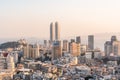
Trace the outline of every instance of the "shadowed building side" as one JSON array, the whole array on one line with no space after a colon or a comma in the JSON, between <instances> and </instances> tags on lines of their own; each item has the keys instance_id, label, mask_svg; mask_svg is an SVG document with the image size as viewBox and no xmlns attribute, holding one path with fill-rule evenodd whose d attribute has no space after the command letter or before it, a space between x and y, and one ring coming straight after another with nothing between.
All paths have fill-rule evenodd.
<instances>
[{"instance_id":1,"label":"shadowed building side","mask_svg":"<svg viewBox=\"0 0 120 80\"><path fill-rule=\"evenodd\" d=\"M93 35L89 35L88 38L88 50L94 50L94 36Z\"/></svg>"},{"instance_id":2,"label":"shadowed building side","mask_svg":"<svg viewBox=\"0 0 120 80\"><path fill-rule=\"evenodd\" d=\"M55 22L55 40L58 41L60 40L60 31L58 23L59 22Z\"/></svg>"},{"instance_id":3,"label":"shadowed building side","mask_svg":"<svg viewBox=\"0 0 120 80\"><path fill-rule=\"evenodd\" d=\"M52 42L54 39L54 34L53 23L51 23L50 26L50 41Z\"/></svg>"}]
</instances>

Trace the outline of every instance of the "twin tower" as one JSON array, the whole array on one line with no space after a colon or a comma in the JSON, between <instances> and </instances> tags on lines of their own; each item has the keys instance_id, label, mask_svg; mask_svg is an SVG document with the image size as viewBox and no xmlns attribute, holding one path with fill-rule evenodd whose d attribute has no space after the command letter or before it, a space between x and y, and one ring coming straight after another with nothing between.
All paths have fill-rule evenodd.
<instances>
[{"instance_id":1,"label":"twin tower","mask_svg":"<svg viewBox=\"0 0 120 80\"><path fill-rule=\"evenodd\" d=\"M53 22L50 23L50 41L59 41L60 40L60 29L59 28L58 22L55 22L55 24L53 24ZM54 25L56 25L54 26Z\"/></svg>"}]
</instances>

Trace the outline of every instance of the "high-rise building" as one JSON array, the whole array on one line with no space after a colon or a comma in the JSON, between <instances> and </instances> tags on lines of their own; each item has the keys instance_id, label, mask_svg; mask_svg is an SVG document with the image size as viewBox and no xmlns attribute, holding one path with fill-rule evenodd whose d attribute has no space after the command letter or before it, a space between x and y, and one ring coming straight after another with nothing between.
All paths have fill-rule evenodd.
<instances>
[{"instance_id":1,"label":"high-rise building","mask_svg":"<svg viewBox=\"0 0 120 80\"><path fill-rule=\"evenodd\" d=\"M12 55L11 56L14 58L14 62L17 63L18 61L18 54L20 53L14 52L10 54Z\"/></svg>"},{"instance_id":2,"label":"high-rise building","mask_svg":"<svg viewBox=\"0 0 120 80\"><path fill-rule=\"evenodd\" d=\"M7 66L6 57L0 56L0 70L7 69Z\"/></svg>"},{"instance_id":3,"label":"high-rise building","mask_svg":"<svg viewBox=\"0 0 120 80\"><path fill-rule=\"evenodd\" d=\"M67 40L63 40L63 51L68 52L68 47L69 49L68 45L68 41Z\"/></svg>"},{"instance_id":4,"label":"high-rise building","mask_svg":"<svg viewBox=\"0 0 120 80\"><path fill-rule=\"evenodd\" d=\"M24 58L29 58L29 44L25 44L27 45L23 47Z\"/></svg>"},{"instance_id":5,"label":"high-rise building","mask_svg":"<svg viewBox=\"0 0 120 80\"><path fill-rule=\"evenodd\" d=\"M114 55L119 56L120 56L120 41L114 41L112 44L112 48Z\"/></svg>"},{"instance_id":6,"label":"high-rise building","mask_svg":"<svg viewBox=\"0 0 120 80\"><path fill-rule=\"evenodd\" d=\"M75 42L75 39L71 39L71 42Z\"/></svg>"},{"instance_id":7,"label":"high-rise building","mask_svg":"<svg viewBox=\"0 0 120 80\"><path fill-rule=\"evenodd\" d=\"M60 31L58 23L59 22L55 22L55 40L58 41L60 40Z\"/></svg>"},{"instance_id":8,"label":"high-rise building","mask_svg":"<svg viewBox=\"0 0 120 80\"><path fill-rule=\"evenodd\" d=\"M94 36L93 35L89 35L88 38L88 50L94 50Z\"/></svg>"},{"instance_id":9,"label":"high-rise building","mask_svg":"<svg viewBox=\"0 0 120 80\"><path fill-rule=\"evenodd\" d=\"M68 44L68 50L70 54L70 47L71 43L75 42L75 39L71 39L69 43Z\"/></svg>"},{"instance_id":10,"label":"high-rise building","mask_svg":"<svg viewBox=\"0 0 120 80\"><path fill-rule=\"evenodd\" d=\"M35 44L33 48L34 54L33 52L34 56L35 59L40 57L39 44Z\"/></svg>"},{"instance_id":11,"label":"high-rise building","mask_svg":"<svg viewBox=\"0 0 120 80\"><path fill-rule=\"evenodd\" d=\"M81 43L81 37L79 36L76 37L76 42L79 43Z\"/></svg>"},{"instance_id":12,"label":"high-rise building","mask_svg":"<svg viewBox=\"0 0 120 80\"><path fill-rule=\"evenodd\" d=\"M8 55L7 58L7 69L12 70L10 71L14 71L15 67L14 58L10 55Z\"/></svg>"},{"instance_id":13,"label":"high-rise building","mask_svg":"<svg viewBox=\"0 0 120 80\"><path fill-rule=\"evenodd\" d=\"M81 45L81 54L84 54L87 50L87 45Z\"/></svg>"},{"instance_id":14,"label":"high-rise building","mask_svg":"<svg viewBox=\"0 0 120 80\"><path fill-rule=\"evenodd\" d=\"M47 40L44 40L44 46L47 47Z\"/></svg>"},{"instance_id":15,"label":"high-rise building","mask_svg":"<svg viewBox=\"0 0 120 80\"><path fill-rule=\"evenodd\" d=\"M71 55L75 56L79 56L81 53L81 49L80 51L81 47L80 49L80 43L72 42L71 42L69 46L70 46L70 51Z\"/></svg>"},{"instance_id":16,"label":"high-rise building","mask_svg":"<svg viewBox=\"0 0 120 80\"><path fill-rule=\"evenodd\" d=\"M111 41L106 41L104 45L105 56L110 56L111 52L112 53L115 55L120 56L120 53L119 55L120 51L119 48L120 50L120 42L118 40L117 42L117 37L116 36L112 36L111 39Z\"/></svg>"},{"instance_id":17,"label":"high-rise building","mask_svg":"<svg viewBox=\"0 0 120 80\"><path fill-rule=\"evenodd\" d=\"M53 42L52 51L52 58L53 60L61 57L62 56L62 52L61 41L55 41Z\"/></svg>"},{"instance_id":18,"label":"high-rise building","mask_svg":"<svg viewBox=\"0 0 120 80\"><path fill-rule=\"evenodd\" d=\"M112 42L117 41L117 37L116 36L112 36L111 39L111 43L114 43Z\"/></svg>"},{"instance_id":19,"label":"high-rise building","mask_svg":"<svg viewBox=\"0 0 120 80\"><path fill-rule=\"evenodd\" d=\"M14 72L15 68L14 57L10 54L9 53L6 57L0 56L0 70L2 70L7 69L7 70L12 72L13 70Z\"/></svg>"},{"instance_id":20,"label":"high-rise building","mask_svg":"<svg viewBox=\"0 0 120 80\"><path fill-rule=\"evenodd\" d=\"M51 23L50 26L50 41L52 42L54 39L54 32L53 23Z\"/></svg>"},{"instance_id":21,"label":"high-rise building","mask_svg":"<svg viewBox=\"0 0 120 80\"><path fill-rule=\"evenodd\" d=\"M40 57L39 46L40 45L36 44L34 45L29 45L25 46L23 50L24 54L24 58L28 58L35 59Z\"/></svg>"},{"instance_id":22,"label":"high-rise building","mask_svg":"<svg viewBox=\"0 0 120 80\"><path fill-rule=\"evenodd\" d=\"M28 58L34 59L33 58L34 54L33 53L33 45L29 45L28 50L29 54L28 52Z\"/></svg>"},{"instance_id":23,"label":"high-rise building","mask_svg":"<svg viewBox=\"0 0 120 80\"><path fill-rule=\"evenodd\" d=\"M112 45L111 41L106 41L104 45L105 56L110 56L110 55L112 52Z\"/></svg>"}]
</instances>

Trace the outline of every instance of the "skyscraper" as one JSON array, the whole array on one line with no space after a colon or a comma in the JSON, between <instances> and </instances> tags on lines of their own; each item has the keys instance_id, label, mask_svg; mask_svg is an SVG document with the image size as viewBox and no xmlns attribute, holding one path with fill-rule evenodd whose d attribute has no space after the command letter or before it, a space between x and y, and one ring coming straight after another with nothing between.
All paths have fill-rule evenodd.
<instances>
[{"instance_id":1,"label":"skyscraper","mask_svg":"<svg viewBox=\"0 0 120 80\"><path fill-rule=\"evenodd\" d=\"M112 48L114 55L119 56L120 56L120 41L114 41L112 45Z\"/></svg>"},{"instance_id":2,"label":"skyscraper","mask_svg":"<svg viewBox=\"0 0 120 80\"><path fill-rule=\"evenodd\" d=\"M44 40L44 46L47 47L47 40Z\"/></svg>"},{"instance_id":3,"label":"skyscraper","mask_svg":"<svg viewBox=\"0 0 120 80\"><path fill-rule=\"evenodd\" d=\"M68 45L68 41L67 40L63 40L63 51L69 52L68 51L68 47L69 49Z\"/></svg>"},{"instance_id":4,"label":"skyscraper","mask_svg":"<svg viewBox=\"0 0 120 80\"><path fill-rule=\"evenodd\" d=\"M90 50L94 50L94 36L93 35L89 35L88 38L88 49Z\"/></svg>"},{"instance_id":5,"label":"skyscraper","mask_svg":"<svg viewBox=\"0 0 120 80\"><path fill-rule=\"evenodd\" d=\"M76 42L79 43L81 43L81 39L80 36L77 36L76 38Z\"/></svg>"},{"instance_id":6,"label":"skyscraper","mask_svg":"<svg viewBox=\"0 0 120 80\"><path fill-rule=\"evenodd\" d=\"M106 41L104 45L105 56L110 56L110 55L112 52L112 45L111 41Z\"/></svg>"},{"instance_id":7,"label":"skyscraper","mask_svg":"<svg viewBox=\"0 0 120 80\"><path fill-rule=\"evenodd\" d=\"M58 23L59 22L55 22L55 40L58 41L60 40L60 31Z\"/></svg>"},{"instance_id":8,"label":"skyscraper","mask_svg":"<svg viewBox=\"0 0 120 80\"><path fill-rule=\"evenodd\" d=\"M120 56L119 52L120 54L120 41L117 41L117 37L116 36L112 36L111 39L111 41L106 41L106 43L104 45L105 56L110 56L111 52L112 53L115 55Z\"/></svg>"},{"instance_id":9,"label":"skyscraper","mask_svg":"<svg viewBox=\"0 0 120 80\"><path fill-rule=\"evenodd\" d=\"M75 39L71 39L71 42L75 42Z\"/></svg>"},{"instance_id":10,"label":"skyscraper","mask_svg":"<svg viewBox=\"0 0 120 80\"><path fill-rule=\"evenodd\" d=\"M32 45L30 44L26 44L28 45L24 46L23 50L24 56L24 58L28 58L35 59L40 57L39 46L39 44Z\"/></svg>"},{"instance_id":11,"label":"skyscraper","mask_svg":"<svg viewBox=\"0 0 120 80\"><path fill-rule=\"evenodd\" d=\"M29 50L29 46L30 48L29 44L25 44L27 45L23 47L24 58L29 58L29 52L30 54Z\"/></svg>"},{"instance_id":12,"label":"skyscraper","mask_svg":"<svg viewBox=\"0 0 120 80\"><path fill-rule=\"evenodd\" d=\"M40 47L39 49L39 44L35 44L33 47L33 54L34 54L33 58L35 58L35 59L40 57L40 52L39 51Z\"/></svg>"},{"instance_id":13,"label":"skyscraper","mask_svg":"<svg viewBox=\"0 0 120 80\"><path fill-rule=\"evenodd\" d=\"M53 42L52 51L52 58L53 60L58 58L62 57L62 52L61 41L55 41Z\"/></svg>"},{"instance_id":14,"label":"skyscraper","mask_svg":"<svg viewBox=\"0 0 120 80\"><path fill-rule=\"evenodd\" d=\"M51 23L50 26L50 41L52 42L54 39L54 34L53 27L53 23Z\"/></svg>"},{"instance_id":15,"label":"skyscraper","mask_svg":"<svg viewBox=\"0 0 120 80\"><path fill-rule=\"evenodd\" d=\"M79 56L81 53L80 43L72 42L68 45L70 46L70 51L71 55L75 56Z\"/></svg>"},{"instance_id":16,"label":"skyscraper","mask_svg":"<svg viewBox=\"0 0 120 80\"><path fill-rule=\"evenodd\" d=\"M111 43L114 43L112 42L117 41L117 37L116 36L112 36L111 39Z\"/></svg>"}]
</instances>

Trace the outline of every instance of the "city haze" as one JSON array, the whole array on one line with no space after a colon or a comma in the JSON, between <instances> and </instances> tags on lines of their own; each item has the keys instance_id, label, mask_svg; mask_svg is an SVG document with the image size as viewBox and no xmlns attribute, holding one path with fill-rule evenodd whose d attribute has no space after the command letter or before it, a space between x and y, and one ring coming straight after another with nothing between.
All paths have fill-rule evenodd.
<instances>
[{"instance_id":1,"label":"city haze","mask_svg":"<svg viewBox=\"0 0 120 80\"><path fill-rule=\"evenodd\" d=\"M119 32L120 28L120 22L119 24L120 18L120 4L119 6L120 2L119 0L34 0L36 1L30 0L22 0L18 1L14 0L1 0L0 3L0 29L1 27L0 33L0 37L3 38L8 38L12 37L13 38L32 37L45 38L49 38L49 27L51 22L53 22L57 21L59 24L61 28L61 36L62 38L67 37L79 35L85 35L98 33L102 33Z\"/></svg>"}]
</instances>

